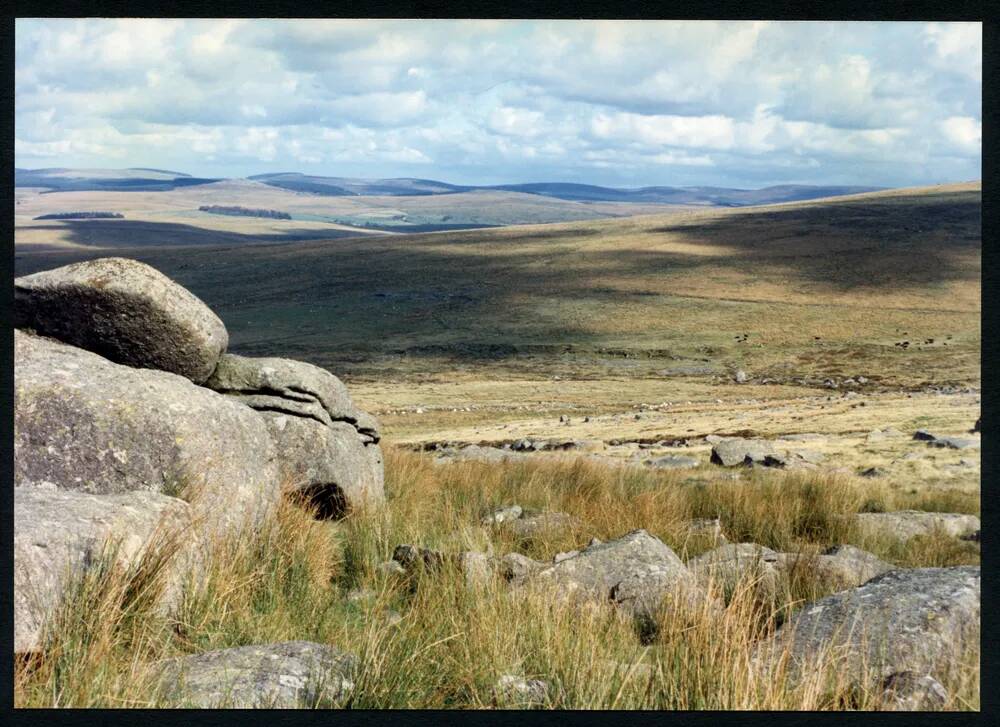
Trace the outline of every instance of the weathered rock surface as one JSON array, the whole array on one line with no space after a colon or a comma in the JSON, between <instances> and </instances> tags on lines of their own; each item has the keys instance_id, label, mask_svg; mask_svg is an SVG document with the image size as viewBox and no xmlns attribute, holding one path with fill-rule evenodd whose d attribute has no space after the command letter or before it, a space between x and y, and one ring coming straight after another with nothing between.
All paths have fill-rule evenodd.
<instances>
[{"instance_id":1,"label":"weathered rock surface","mask_svg":"<svg viewBox=\"0 0 1000 727\"><path fill-rule=\"evenodd\" d=\"M546 567L546 564L532 559L519 553L508 553L501 558L499 568L501 576L513 586L518 586L526 582L533 575Z\"/></svg>"},{"instance_id":2,"label":"weathered rock surface","mask_svg":"<svg viewBox=\"0 0 1000 727\"><path fill-rule=\"evenodd\" d=\"M893 565L882 560L873 554L850 545L837 545L818 555L813 556L791 553L779 554L777 566L787 572L798 568L806 568L821 580L834 584L840 588L856 587L879 575L894 569Z\"/></svg>"},{"instance_id":3,"label":"weathered rock surface","mask_svg":"<svg viewBox=\"0 0 1000 727\"><path fill-rule=\"evenodd\" d=\"M41 486L24 484L14 489L14 653L37 651L42 647L46 620L58 604L67 586L105 555L124 568L136 562L159 534L169 539L169 533L183 533L184 543L190 546L191 531L183 529L189 524L189 505L181 500L154 492L136 492L102 495L60 490L53 485Z\"/></svg>"},{"instance_id":4,"label":"weathered rock surface","mask_svg":"<svg viewBox=\"0 0 1000 727\"><path fill-rule=\"evenodd\" d=\"M881 709L887 711L928 711L941 709L949 701L949 694L940 682L928 675L921 675L908 671L893 673L882 682L882 692Z\"/></svg>"},{"instance_id":5,"label":"weathered rock surface","mask_svg":"<svg viewBox=\"0 0 1000 727\"><path fill-rule=\"evenodd\" d=\"M758 463L763 464L766 458L777 454L770 443L762 440L750 440L734 438L723 440L714 444L711 456L711 462L717 464L728 467Z\"/></svg>"},{"instance_id":6,"label":"weathered rock surface","mask_svg":"<svg viewBox=\"0 0 1000 727\"><path fill-rule=\"evenodd\" d=\"M689 533L694 537L707 538L714 542L725 544L727 540L723 532L721 518L699 518L689 521L687 528Z\"/></svg>"},{"instance_id":7,"label":"weathered rock surface","mask_svg":"<svg viewBox=\"0 0 1000 727\"><path fill-rule=\"evenodd\" d=\"M726 591L731 591L740 581L753 579L759 588L770 594L774 593L777 587L779 554L769 548L753 543L738 543L725 545L689 560L686 566L703 587L707 588L710 582L716 583Z\"/></svg>"},{"instance_id":8,"label":"weathered rock surface","mask_svg":"<svg viewBox=\"0 0 1000 727\"><path fill-rule=\"evenodd\" d=\"M15 484L52 482L60 489L102 494L147 491L184 495L208 529L220 531L264 515L279 497L276 449L263 419L252 410L174 374L119 365L87 351L15 330Z\"/></svg>"},{"instance_id":9,"label":"weathered rock surface","mask_svg":"<svg viewBox=\"0 0 1000 727\"><path fill-rule=\"evenodd\" d=\"M254 409L284 413L313 419L328 426L335 422L346 422L356 426L361 418L366 429L377 429L371 416L363 418L352 402L346 387L338 378L326 370L308 363L282 358L252 358L228 354L220 358L218 365L205 385L218 392L237 399Z\"/></svg>"},{"instance_id":10,"label":"weathered rock surface","mask_svg":"<svg viewBox=\"0 0 1000 727\"><path fill-rule=\"evenodd\" d=\"M532 582L544 588L551 587L557 597L583 601L612 602L647 625L667 597L675 597L679 606L696 607L707 599L707 594L699 587L694 578L677 555L661 541L642 530L637 530L615 540L590 546L573 556L540 571L533 576Z\"/></svg>"},{"instance_id":11,"label":"weathered rock surface","mask_svg":"<svg viewBox=\"0 0 1000 727\"><path fill-rule=\"evenodd\" d=\"M878 536L883 535L906 540L916 536L929 534L937 529L954 537L961 537L979 530L981 526L979 518L973 515L957 513L944 513L906 510L881 513L860 513L855 516L858 527L865 535Z\"/></svg>"},{"instance_id":12,"label":"weathered rock surface","mask_svg":"<svg viewBox=\"0 0 1000 727\"><path fill-rule=\"evenodd\" d=\"M228 343L228 335L222 321L198 298L153 268L137 261L121 258L102 258L41 272L15 279L15 328L30 328L36 332L96 353L109 360L134 367L159 369L183 376L197 383L203 383L211 374Z\"/></svg>"},{"instance_id":13,"label":"weathered rock surface","mask_svg":"<svg viewBox=\"0 0 1000 727\"><path fill-rule=\"evenodd\" d=\"M353 426L344 422L333 422L326 426L313 419L271 412L260 412L280 454L278 461L279 476L284 490L314 509L318 517L325 519L339 518L354 509L378 505L384 502L383 460L380 447L376 444L366 444Z\"/></svg>"},{"instance_id":14,"label":"weathered rock surface","mask_svg":"<svg viewBox=\"0 0 1000 727\"><path fill-rule=\"evenodd\" d=\"M980 624L980 568L971 566L894 570L880 575L857 588L840 592L806 605L778 630L773 639L763 644L757 654L762 666L772 662L782 650L787 650L793 675L809 670L820 656L835 659L837 671L855 683L870 685L872 677L881 678L897 672L911 671L944 679L957 667L956 658L964 648L978 641Z\"/></svg>"},{"instance_id":15,"label":"weathered rock surface","mask_svg":"<svg viewBox=\"0 0 1000 727\"><path fill-rule=\"evenodd\" d=\"M272 644L237 647L168 660L157 665L163 695L174 705L201 708L240 708L244 709L277 708L285 709L335 706L353 690L358 659L331 646L303 641L292 641Z\"/></svg>"}]
</instances>

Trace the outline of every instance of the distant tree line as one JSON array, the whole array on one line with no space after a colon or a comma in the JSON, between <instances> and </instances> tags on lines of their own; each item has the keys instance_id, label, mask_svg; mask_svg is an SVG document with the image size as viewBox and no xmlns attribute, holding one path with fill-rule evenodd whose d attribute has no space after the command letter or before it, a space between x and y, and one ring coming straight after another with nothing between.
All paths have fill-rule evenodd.
<instances>
[{"instance_id":1,"label":"distant tree line","mask_svg":"<svg viewBox=\"0 0 1000 727\"><path fill-rule=\"evenodd\" d=\"M273 210L245 208L241 206L229 206L208 205L199 207L199 211L222 215L255 217L266 218L292 220L290 213Z\"/></svg>"},{"instance_id":2,"label":"distant tree line","mask_svg":"<svg viewBox=\"0 0 1000 727\"><path fill-rule=\"evenodd\" d=\"M89 211L77 211L75 212L54 213L42 215L34 218L36 220L84 219L120 219L125 218L123 214L115 212Z\"/></svg>"}]
</instances>

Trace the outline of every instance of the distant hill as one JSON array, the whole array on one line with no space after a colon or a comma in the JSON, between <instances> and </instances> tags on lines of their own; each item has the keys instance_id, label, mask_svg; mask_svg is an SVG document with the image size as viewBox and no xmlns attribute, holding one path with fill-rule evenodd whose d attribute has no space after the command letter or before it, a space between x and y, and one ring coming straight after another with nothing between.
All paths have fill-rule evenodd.
<instances>
[{"instance_id":1,"label":"distant hill","mask_svg":"<svg viewBox=\"0 0 1000 727\"><path fill-rule=\"evenodd\" d=\"M19 169L15 168L15 187L41 187L53 192L70 191L168 191L179 187L199 185L218 181L217 179L197 178L183 173L164 170L144 168L116 169L73 169L63 168Z\"/></svg>"},{"instance_id":2,"label":"distant hill","mask_svg":"<svg viewBox=\"0 0 1000 727\"><path fill-rule=\"evenodd\" d=\"M731 207L799 201L877 191L885 188L861 186L782 185L753 190L732 188L651 186L639 188L617 188L575 183L549 182L499 185L457 185L434 180L415 178L370 179L308 175L295 172L256 174L247 179L277 188L320 196L343 197L388 196L410 197L431 196L483 191L522 193L566 201L588 203L608 202ZM150 168L110 169L85 169L47 168L43 169L15 169L15 187L42 187L52 191L163 191L221 181L214 178L199 178L178 172Z\"/></svg>"},{"instance_id":3,"label":"distant hill","mask_svg":"<svg viewBox=\"0 0 1000 727\"><path fill-rule=\"evenodd\" d=\"M522 193L579 202L626 202L682 205L739 206L806 200L883 190L879 187L843 186L783 185L754 190L707 187L693 187L681 188L658 186L629 189L570 183L533 183L485 186L462 186L432 180L408 178L370 180L351 178L313 176L296 173L256 174L249 179L289 190L329 196L417 196L447 194L480 190L496 190Z\"/></svg>"}]
</instances>

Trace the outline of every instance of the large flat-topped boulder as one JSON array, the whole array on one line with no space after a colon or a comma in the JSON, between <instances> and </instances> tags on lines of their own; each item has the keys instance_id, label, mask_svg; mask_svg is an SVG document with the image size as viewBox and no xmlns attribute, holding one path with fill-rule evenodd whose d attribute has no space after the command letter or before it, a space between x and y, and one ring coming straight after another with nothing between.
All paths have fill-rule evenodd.
<instances>
[{"instance_id":1,"label":"large flat-topped boulder","mask_svg":"<svg viewBox=\"0 0 1000 727\"><path fill-rule=\"evenodd\" d=\"M14 319L16 328L25 328L96 353L114 362L140 368L151 368L171 372L201 384L210 376L228 343L228 334L222 321L197 297L153 268L137 261L123 258L101 258L37 273L15 279Z\"/></svg>"},{"instance_id":2,"label":"large flat-topped boulder","mask_svg":"<svg viewBox=\"0 0 1000 727\"><path fill-rule=\"evenodd\" d=\"M318 516L325 518L338 518L353 509L382 504L384 500L383 465L380 446L365 440L352 425L342 422L334 422L326 426L312 419L274 412L260 412L280 453L278 464L282 487L316 509Z\"/></svg>"},{"instance_id":3,"label":"large flat-topped boulder","mask_svg":"<svg viewBox=\"0 0 1000 727\"><path fill-rule=\"evenodd\" d=\"M15 486L24 482L51 483L60 489L102 494L147 491L180 495L194 504L207 529L227 530L249 518L261 518L279 498L277 452L265 421L256 411L174 374L119 365L82 349L15 330L14 453Z\"/></svg>"},{"instance_id":4,"label":"large flat-topped boulder","mask_svg":"<svg viewBox=\"0 0 1000 727\"><path fill-rule=\"evenodd\" d=\"M355 424L362 418L364 428L377 438L377 430L371 417L363 418L352 402L346 386L335 376L326 370L308 363L282 358L253 358L227 354L221 357L215 370L205 385L218 392L231 396L257 410L280 412L314 419L321 423L344 422Z\"/></svg>"},{"instance_id":5,"label":"large flat-topped boulder","mask_svg":"<svg viewBox=\"0 0 1000 727\"><path fill-rule=\"evenodd\" d=\"M872 679L906 671L927 674L943 679L954 673L963 649L978 641L980 621L980 568L976 566L893 570L878 576L859 587L837 593L804 606L760 649L761 665L775 664L781 652L787 651L792 675L807 673L818 660L833 661L838 673L855 683L869 684Z\"/></svg>"},{"instance_id":6,"label":"large flat-topped boulder","mask_svg":"<svg viewBox=\"0 0 1000 727\"><path fill-rule=\"evenodd\" d=\"M154 492L134 492L106 495L60 490L53 486L23 485L14 489L14 653L32 652L42 648L47 620L55 609L71 579L79 577L106 553L120 566L127 567L139 558L157 535L163 536L162 544L167 545L170 531L182 535L185 546L191 543L192 534L184 529L189 522L189 504L181 500ZM185 561L175 557L178 567Z\"/></svg>"},{"instance_id":7,"label":"large flat-topped boulder","mask_svg":"<svg viewBox=\"0 0 1000 727\"><path fill-rule=\"evenodd\" d=\"M287 709L337 706L354 688L353 678L357 667L357 658L328 645L303 641L277 643L237 647L166 660L156 665L162 696L177 707L254 709L267 708Z\"/></svg>"}]
</instances>

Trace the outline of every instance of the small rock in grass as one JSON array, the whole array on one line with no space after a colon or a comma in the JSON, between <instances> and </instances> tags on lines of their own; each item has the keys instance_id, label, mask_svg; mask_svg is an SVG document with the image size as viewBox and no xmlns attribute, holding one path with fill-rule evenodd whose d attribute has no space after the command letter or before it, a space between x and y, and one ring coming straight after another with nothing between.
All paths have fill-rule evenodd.
<instances>
[{"instance_id":1,"label":"small rock in grass","mask_svg":"<svg viewBox=\"0 0 1000 727\"><path fill-rule=\"evenodd\" d=\"M529 680L523 677L508 674L501 677L497 682L494 689L495 698L498 704L505 705L538 706L546 703L548 698L549 686L547 682L533 679Z\"/></svg>"},{"instance_id":2,"label":"small rock in grass","mask_svg":"<svg viewBox=\"0 0 1000 727\"><path fill-rule=\"evenodd\" d=\"M523 510L519 505L514 504L500 508L496 510L482 520L482 525L491 525L518 519L522 516Z\"/></svg>"}]
</instances>

